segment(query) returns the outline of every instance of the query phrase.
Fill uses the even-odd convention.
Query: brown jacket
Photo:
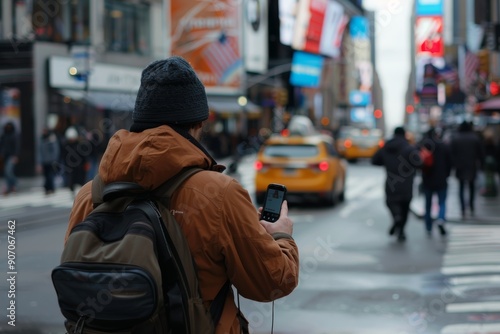
[[[211,170],[212,159],[185,138],[166,125],[155,128],[138,133],[120,130],[112,137],[100,163],[99,174],[105,184],[116,181],[136,182],[148,189],[153,189],[166,181],[186,166],[197,166],[208,170],[197,173],[186,181],[172,198],[171,210],[184,231],[197,266],[202,297],[208,306],[228,279],[243,297],[264,303],[290,294],[298,284],[299,266],[298,248],[291,236],[286,235],[270,236],[260,224],[257,211],[247,191],[234,179],[227,175]],[[66,236],[92,210],[91,181],[83,186],[75,199]],[[237,310],[233,295],[229,293],[219,325],[216,330],[217,334],[239,333],[239,323],[236,316]]]

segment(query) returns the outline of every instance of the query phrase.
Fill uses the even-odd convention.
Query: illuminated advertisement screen
[[[420,16],[426,16],[433,15],[431,16],[439,15],[443,15],[443,0],[416,0],[415,4],[416,6],[416,14]]]
[[[171,54],[184,57],[193,67],[207,89],[207,93],[233,93],[241,91],[244,68],[241,52],[241,40],[240,36],[241,26],[241,14],[240,2],[229,0],[203,1],[191,0],[170,0],[170,24]]]
[[[319,87],[321,81],[321,77],[324,59],[322,56],[298,51],[294,53],[292,60],[292,65],[290,79],[290,84],[294,86],[307,87],[313,88],[315,87]]]

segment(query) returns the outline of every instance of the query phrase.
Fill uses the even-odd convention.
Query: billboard
[[[200,1],[193,0],[170,0],[170,27],[171,54],[183,57],[191,64],[205,86],[208,93],[225,94],[241,94],[244,70],[241,49],[241,38],[240,34],[241,28],[241,2],[230,0]]]
[[[432,57],[444,57],[443,20],[442,16],[422,16],[416,18],[415,38],[417,55],[426,55]]]
[[[443,15],[443,0],[416,0],[415,4],[416,6],[416,14],[419,16],[428,16]]]
[[[350,21],[349,28],[349,33],[351,37],[354,49],[353,50],[354,65],[356,70],[355,75],[357,83],[357,89],[350,92],[350,105],[361,105],[365,106],[371,103],[371,91],[373,83],[373,67],[371,61],[371,43],[369,38],[370,34],[369,22],[365,17],[359,16],[353,16]]]
[[[369,23],[367,19],[365,17],[361,16],[354,16],[350,18],[349,29],[349,33],[352,39],[369,39],[370,35],[369,29]]]
[[[322,56],[298,51],[293,54],[292,62],[290,80],[290,84],[294,86],[307,87],[314,88],[319,87],[321,81],[321,77],[324,59]]]

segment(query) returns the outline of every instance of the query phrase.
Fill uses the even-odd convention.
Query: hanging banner
[[[299,0],[296,19],[293,36],[292,47],[296,50],[333,57],[339,56],[342,39],[342,35],[348,22],[348,18],[344,13],[343,6],[334,1],[322,0]]]
[[[246,2],[244,20],[244,51],[245,67],[246,71],[263,74],[268,71],[268,26],[267,15],[268,1],[266,0],[247,0]]]
[[[215,2],[191,0],[170,0],[170,27],[171,53],[185,58],[195,70],[206,88],[207,93],[224,94],[240,94],[242,90],[244,68],[241,52],[241,38],[240,34],[241,28],[241,2],[230,0],[219,0]]]
[[[298,0],[279,0],[279,9],[280,31],[280,42],[284,45],[291,46],[292,42],[294,29],[296,18],[296,8]]]
[[[424,54],[432,57],[444,57],[443,18],[440,16],[423,16],[416,18],[415,40],[416,44],[416,52],[418,56]]]

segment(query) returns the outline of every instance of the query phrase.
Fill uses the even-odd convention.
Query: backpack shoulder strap
[[[91,192],[94,212],[123,212],[133,200],[143,198],[147,198],[148,192],[141,186],[132,182],[116,182],[108,184],[104,184],[104,183],[97,173],[93,180]]]
[[[176,189],[188,178],[196,173],[204,170],[197,167],[187,167],[178,174],[157,188],[153,192],[153,198],[160,200],[169,208],[171,198]],[[211,304],[209,311],[213,322],[215,326],[218,324],[225,304],[226,297],[231,287],[231,283],[228,279],[221,288]],[[184,263],[184,269],[192,273],[189,277],[196,277],[196,266],[193,258],[189,263]],[[177,234],[181,234],[183,235],[179,225],[175,221],[173,224],[167,220],[173,216],[168,216],[166,223],[167,227],[163,226],[164,232],[168,234],[168,225],[173,226]],[[192,294],[200,290],[196,279],[188,284]]]
[[[176,175],[152,191],[152,197],[156,199],[161,199],[163,203],[165,203],[168,207],[170,204],[170,200],[173,194],[182,183],[188,178],[196,173],[205,170],[198,167],[187,167],[181,171]]]

